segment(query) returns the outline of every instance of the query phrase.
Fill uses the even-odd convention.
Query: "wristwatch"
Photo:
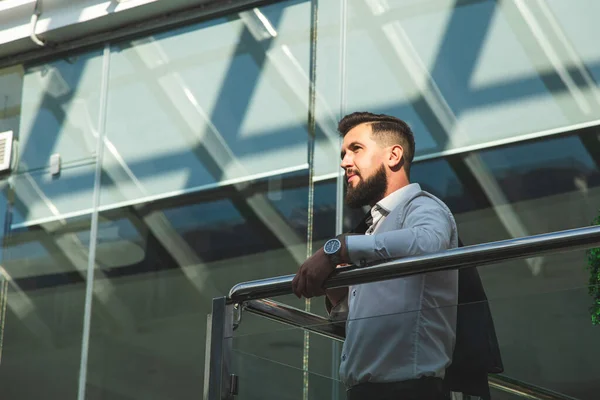
[[[328,240],[325,244],[323,248],[326,255],[327,255],[334,266],[341,264],[342,260],[341,259],[341,253],[342,245],[340,240],[336,238]]]

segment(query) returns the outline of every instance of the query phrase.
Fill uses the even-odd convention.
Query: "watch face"
[[[341,247],[341,242],[337,239],[331,239],[326,242],[324,248],[324,252],[327,254],[333,254],[337,252]]]

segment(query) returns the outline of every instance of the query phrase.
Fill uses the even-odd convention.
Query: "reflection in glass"
[[[21,110],[23,75],[23,69],[22,65],[18,65],[0,70],[0,98],[2,102],[0,105],[0,132],[13,131],[16,135],[19,131],[19,122]]]
[[[63,166],[59,177],[52,176],[48,169],[29,172],[18,172],[13,175],[16,198],[16,208],[22,211],[13,217],[12,224],[17,227],[33,226],[50,221],[90,214],[92,210],[92,199],[94,178],[95,162],[91,160],[77,165]]]
[[[574,8],[567,8],[567,4],[558,0],[549,0],[546,2],[538,2],[539,9],[535,10],[537,15],[542,16],[555,23],[554,26],[559,26],[558,34],[562,33],[569,39],[569,43],[562,43],[570,47],[570,57],[561,54],[564,61],[574,64],[578,61],[573,56],[582,58],[585,62],[584,68],[586,73],[590,74],[594,83],[600,82],[600,51],[592,39],[599,33],[599,28],[594,18],[600,10],[599,5],[595,0],[582,0],[573,4]]]
[[[597,164],[577,135],[567,137],[511,146],[503,149],[494,149],[482,152],[482,158],[494,175],[511,202],[531,200],[576,191],[585,196],[587,191],[600,183],[600,175]]]
[[[8,295],[4,325],[2,368],[0,375],[0,397],[20,399],[39,398],[76,398],[82,335],[83,308],[85,296],[85,269],[87,265],[88,246],[80,239],[90,230],[90,217],[86,216],[57,223],[13,230],[3,239],[3,275],[8,281]],[[35,384],[23,384],[23,376]],[[106,302],[98,303],[99,310],[105,306]]]
[[[22,106],[19,137],[21,153],[20,158],[19,171],[30,171],[48,167],[51,154],[59,153],[64,166],[93,160],[95,156],[101,79],[102,55],[98,50],[60,60],[27,68],[23,80]]]
[[[120,305],[105,318],[99,314],[93,314],[89,366],[89,385],[103,384],[95,389],[101,395],[116,393],[137,398],[188,398],[202,392],[206,319],[213,297],[226,295],[236,282],[293,273],[306,255],[307,174],[284,175],[247,183],[244,188],[234,185],[130,206],[100,213],[96,263],[105,276],[95,280],[95,287],[107,280],[111,285],[112,295]],[[302,351],[288,353],[266,338],[264,344],[271,352],[284,354],[301,363]],[[298,306],[301,302],[290,297],[286,300]],[[128,324],[117,324],[125,318],[126,313]],[[295,385],[301,387],[301,376]],[[145,382],[142,389],[136,382]],[[249,349],[257,343],[247,343]]]
[[[305,125],[308,100],[309,2],[297,1],[261,8],[129,42],[116,44],[112,47],[107,122],[107,147],[103,166],[107,175],[102,200],[105,205],[150,196],[184,192],[302,169],[306,169],[307,133]]]
[[[19,152],[17,170],[14,175],[14,187],[17,195],[16,206],[22,212],[11,222],[16,226],[36,225],[47,221],[78,216],[91,212],[98,120],[102,58],[98,50],[81,55],[74,55],[65,59],[28,67],[23,78],[23,89],[19,131],[17,136]],[[60,155],[62,167],[58,175],[51,175],[49,167],[51,155]]]
[[[502,299],[490,299],[502,352],[506,375],[580,399],[594,399],[598,390],[598,367],[595,361],[600,355],[596,344],[599,338],[598,330],[591,324],[588,311],[590,299],[587,293],[587,279],[582,272],[585,259],[583,252],[577,252],[554,260],[551,270],[542,281],[529,279],[523,276],[518,280],[516,275],[507,272],[508,276],[502,277],[500,270],[504,267],[499,265],[493,281],[491,275],[484,279],[484,283],[494,297],[502,295]],[[570,273],[581,279],[572,279],[564,280]],[[511,288],[516,282],[520,286],[518,290]]]
[[[0,389],[2,398],[76,398],[80,365],[84,310],[86,269],[88,265],[90,218],[98,118],[101,58],[99,52],[93,51],[83,55],[73,55],[65,59],[29,67],[18,78],[20,103],[18,124],[12,124],[18,144],[18,162],[15,173],[5,182],[4,194],[10,201],[6,201],[2,259],[3,274],[8,280],[8,292]],[[118,309],[118,303],[111,296],[110,284],[96,286],[97,312],[101,314],[110,309]],[[52,154],[59,154],[62,160],[62,169],[58,175],[50,175],[49,161]],[[33,384],[23,385],[23,375]]]
[[[344,112],[363,111],[390,114],[406,120],[415,131],[418,157],[474,145],[494,144],[522,135],[556,129],[564,131],[566,126],[597,121],[600,117],[599,97],[597,88],[598,52],[584,24],[577,23],[579,14],[592,15],[595,6],[590,0],[578,3],[577,12],[566,12],[560,2],[495,2],[491,1],[418,3],[394,0],[384,2],[355,0],[348,2],[345,16],[338,2],[326,2],[319,6],[318,73],[317,88],[320,95],[316,113],[325,133],[335,129],[335,114],[344,103]],[[319,174],[334,173],[337,166],[321,157]],[[323,138],[321,151],[326,152],[326,142]]]

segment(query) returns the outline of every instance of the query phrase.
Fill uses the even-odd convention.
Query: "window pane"
[[[130,398],[149,399],[186,399],[201,395],[203,385],[206,315],[211,311],[211,298],[226,295],[235,283],[295,272],[306,256],[308,175],[303,173],[282,175],[246,183],[244,187],[232,185],[108,211],[100,213],[99,239],[96,256],[97,272],[103,273],[95,281],[95,290],[109,282],[115,307],[106,314],[93,313],[88,378],[88,387],[101,397],[116,394]],[[302,348],[280,347],[280,338],[264,339],[264,350],[301,364]],[[264,329],[263,320],[252,322],[244,321],[244,330]],[[301,394],[301,374],[288,382],[296,394]],[[303,302],[289,296],[282,300],[303,308]],[[251,372],[243,370],[244,376],[250,376]],[[99,299],[94,299],[94,310]]]
[[[363,111],[391,114],[406,120],[416,133],[416,157],[472,146],[488,145],[526,135],[597,121],[600,117],[599,97],[597,88],[598,54],[591,32],[578,16],[594,16],[595,3],[587,0],[577,4],[577,9],[566,12],[565,5],[558,1],[547,2],[441,1],[410,2],[405,0],[369,1],[348,1],[344,53],[340,50],[342,14],[339,2],[325,2],[319,6],[319,24],[317,78],[318,97],[316,114],[323,131],[322,147],[328,144],[327,136],[335,136],[335,121],[340,108],[340,96],[343,91],[346,112]],[[322,157],[319,174],[334,173],[338,165]]]
[[[23,78],[23,67],[20,65],[0,70],[0,97],[5,102],[0,109],[0,132],[12,131],[16,134],[18,131],[21,109],[21,102]]]
[[[22,107],[19,139],[21,151],[19,171],[29,171],[48,167],[50,162],[50,154],[59,153],[64,166],[95,158],[99,105],[102,59],[102,55],[99,51],[70,57],[65,60],[56,61],[28,68],[25,72],[23,83]]]
[[[233,180],[255,178],[260,175],[307,168],[307,142],[306,117],[308,113],[309,3],[296,1],[259,8],[196,25],[116,45],[112,47],[107,124],[107,149],[103,163],[109,179],[101,201],[106,205],[147,196],[161,195],[228,183]]]
[[[86,216],[54,223],[14,230],[5,238],[3,247],[3,276],[7,279],[8,295],[6,306],[6,316],[3,326],[4,332],[0,381],[0,397],[19,399],[50,398],[76,398],[77,394],[80,363],[85,297],[85,273],[87,266],[88,245],[81,239],[88,235],[90,227],[90,217]],[[105,307],[107,297],[98,302],[98,312]],[[108,293],[95,293],[101,297]],[[24,385],[24,376],[29,384]]]
[[[101,52],[95,51],[81,55],[74,55],[63,60],[55,61],[27,68],[23,80],[23,91],[18,139],[19,162],[14,176],[17,199],[22,205],[20,218],[12,221],[13,225],[36,225],[44,221],[91,213],[99,116],[99,105],[102,59]],[[52,175],[50,171],[50,157],[57,154],[61,161],[60,174]]]

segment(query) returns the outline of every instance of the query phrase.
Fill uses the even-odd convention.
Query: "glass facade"
[[[596,44],[598,3],[586,0],[567,6],[565,1],[342,0],[338,1],[285,1],[150,35],[116,42],[63,58],[0,69],[0,132],[14,131],[13,171],[2,176],[2,250],[0,398],[67,398],[108,399],[189,399],[203,393],[206,320],[213,297],[223,296],[238,282],[294,273],[309,253],[338,232],[352,227],[364,212],[344,209],[340,202],[338,121],[343,113],[362,110],[391,114],[406,120],[415,131],[417,148],[411,179],[446,202],[455,214],[462,241],[468,245],[587,226],[597,216],[600,202],[600,51]],[[600,329],[590,324],[587,261],[583,250],[480,267],[494,316],[507,376],[583,399],[593,399],[598,391]],[[236,373],[240,376],[240,399],[343,399],[345,394],[336,374],[339,347],[330,340],[246,315],[234,339]],[[320,298],[308,304],[289,295],[277,300],[324,315]],[[61,173],[53,174],[51,158],[61,156]],[[494,393],[494,399],[514,398]]]

